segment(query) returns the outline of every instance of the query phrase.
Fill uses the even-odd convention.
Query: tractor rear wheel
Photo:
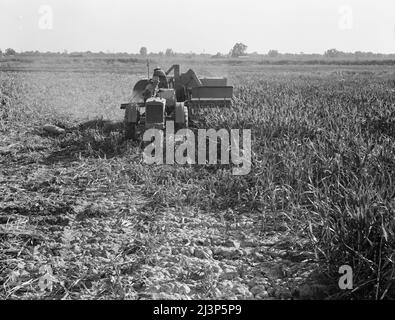
[[[125,138],[128,139],[137,140],[137,124],[135,123],[125,123]]]

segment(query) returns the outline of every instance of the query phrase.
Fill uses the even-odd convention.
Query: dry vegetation
[[[253,165],[250,175],[235,178],[229,169],[219,166],[147,166],[143,164],[140,146],[123,140],[121,125],[109,125],[103,120],[87,122],[96,118],[119,120],[123,117],[118,105],[129,97],[131,87],[140,74],[44,72],[0,72],[0,298],[85,298],[89,299],[110,298],[240,298],[359,298],[376,299],[395,298],[395,219],[395,137],[394,68],[382,66],[338,67],[247,66],[207,67],[193,66],[200,74],[226,74],[235,86],[235,106],[222,112],[202,113],[198,125],[213,128],[238,128],[253,129]],[[354,291],[340,291],[337,286],[339,265],[350,264],[354,271]],[[46,136],[40,126],[49,122],[64,127],[68,133],[58,137]]]

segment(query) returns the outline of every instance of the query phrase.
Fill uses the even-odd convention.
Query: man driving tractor
[[[164,88],[164,89],[168,89],[168,84],[167,77],[164,71],[159,67],[158,67],[154,69],[154,72],[152,80],[147,84],[146,89],[145,89],[143,94],[144,100],[146,100],[151,97],[156,95],[159,89]]]
[[[154,78],[157,77],[159,81],[159,88],[168,89],[169,86],[168,83],[167,77],[165,72],[159,67],[158,67],[154,69],[154,74],[153,76]]]

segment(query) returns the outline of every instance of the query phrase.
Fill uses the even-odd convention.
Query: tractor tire
[[[184,102],[186,100],[187,94],[186,96],[186,91],[184,87],[179,87],[181,88],[176,89],[176,98],[177,102]]]
[[[184,123],[184,128],[188,128],[189,126],[189,111],[187,106],[184,106],[184,116],[185,114]]]
[[[189,116],[188,107],[184,106],[184,116],[183,123],[175,123],[175,130],[176,132],[181,129],[184,129],[189,127]]]
[[[137,140],[137,124],[135,123],[125,123],[125,137],[127,140],[131,140],[130,139],[134,141]]]

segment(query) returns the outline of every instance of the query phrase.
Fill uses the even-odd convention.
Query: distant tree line
[[[385,54],[369,52],[363,52],[359,51],[353,52],[346,52],[340,51],[334,48],[326,50],[323,54],[307,54],[302,52],[298,53],[281,53],[277,50],[273,49],[264,54],[255,52],[251,53],[247,53],[248,46],[238,41],[227,54],[218,52],[215,55],[203,53],[198,54],[193,52],[185,53],[176,52],[171,48],[167,48],[166,50],[157,52],[149,52],[146,46],[141,47],[138,53],[116,52],[118,53],[105,52],[101,51],[96,53],[91,51],[79,52],[69,52],[65,50],[62,52],[49,52],[31,51],[17,52],[11,48],[4,49],[4,53],[0,48],[0,56],[57,56],[80,57],[91,56],[95,57],[106,56],[143,57],[176,57],[193,58],[197,57],[218,59],[225,58],[253,58],[289,60],[296,59],[300,60],[335,59],[339,60],[356,59],[372,60],[377,59],[395,59],[395,54]]]

